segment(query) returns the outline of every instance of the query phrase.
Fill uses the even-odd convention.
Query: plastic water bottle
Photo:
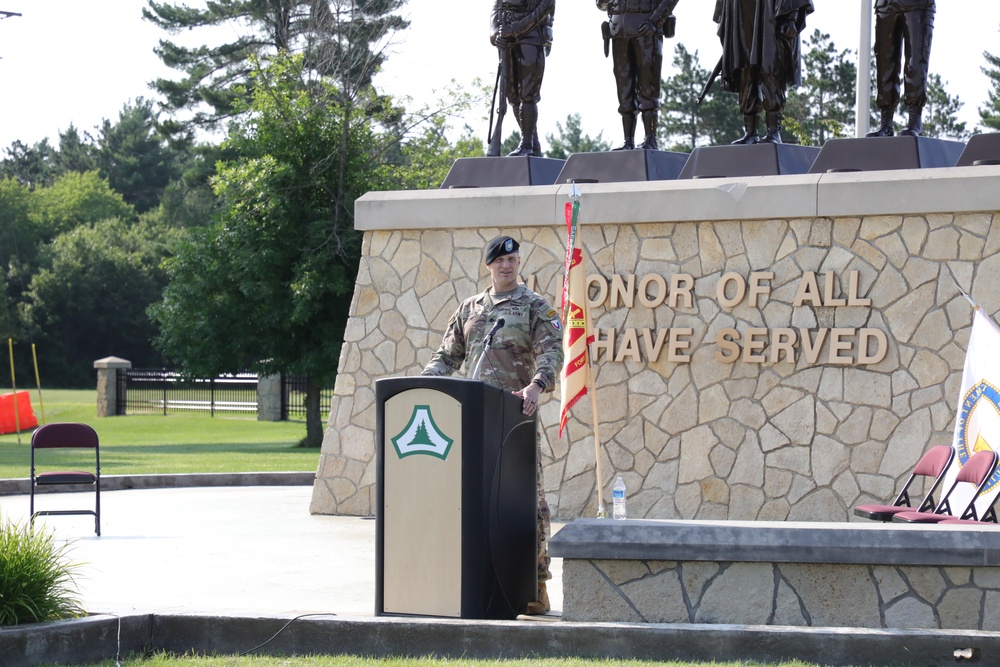
[[[627,518],[626,505],[626,487],[622,476],[618,474],[613,489],[613,519],[618,520],[623,520]]]

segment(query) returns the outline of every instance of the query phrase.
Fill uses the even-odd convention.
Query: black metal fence
[[[248,414],[258,412],[258,375],[254,373],[242,373],[211,378],[191,378],[168,369],[129,369],[118,374],[116,415],[143,414],[194,411],[211,413]],[[286,420],[295,417],[305,418],[307,380],[306,376],[283,376],[281,390],[281,419]],[[321,408],[329,409],[334,387],[324,387],[321,391]]]
[[[282,376],[282,390],[281,419],[286,420],[295,417],[305,419],[307,410],[306,403],[308,377],[304,375],[292,375],[290,376]],[[320,408],[321,414],[325,419],[330,409],[335,388],[331,385],[322,387],[320,393]]]

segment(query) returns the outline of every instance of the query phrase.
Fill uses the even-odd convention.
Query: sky
[[[18,140],[31,144],[47,137],[56,145],[59,132],[74,124],[80,131],[92,131],[104,118],[115,120],[124,104],[139,97],[156,98],[147,83],[158,77],[177,78],[179,74],[165,67],[152,51],[160,39],[170,36],[140,17],[145,0],[0,0],[0,10],[23,14],[0,20],[0,78],[4,101],[0,108],[0,149]],[[497,52],[489,43],[489,18],[492,0],[409,0],[403,10],[412,27],[396,35],[388,46],[389,58],[375,82],[382,92],[412,100],[408,108],[426,105],[437,109],[452,81],[469,90],[476,77],[492,85],[496,75]],[[604,59],[599,26],[606,17],[592,0],[557,0],[553,49],[548,59],[539,108],[539,128],[544,150],[546,134],[557,134],[556,122],[564,125],[568,114],[580,113],[584,132],[620,144],[621,129],[610,59]],[[978,108],[985,102],[990,82],[981,71],[983,50],[1000,55],[1000,3],[996,0],[965,0],[939,3],[929,69],[946,81],[946,89],[965,103],[959,117],[971,127],[978,125]],[[721,52],[713,18],[713,0],[680,0],[676,10],[678,39],[665,41],[664,78],[672,72],[670,62],[677,41],[698,54],[703,68],[711,69]],[[813,0],[817,10],[808,18],[806,34],[817,28],[830,35],[838,49],[857,50],[862,0]],[[457,132],[465,123],[486,140],[488,105],[453,122]],[[176,38],[194,44],[212,41],[196,29]],[[202,0],[184,0],[195,6]]]

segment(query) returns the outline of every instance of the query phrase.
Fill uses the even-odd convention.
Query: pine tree
[[[546,153],[547,157],[559,159],[567,159],[569,155],[575,153],[598,152],[609,150],[610,144],[603,140],[601,132],[595,139],[583,133],[581,125],[581,117],[579,113],[567,115],[565,126],[557,121],[556,126],[558,136],[550,134],[546,135],[546,139],[550,145],[550,149]]]
[[[988,63],[988,67],[981,67],[982,71],[988,76],[992,84],[992,88],[989,92],[986,104],[979,109],[979,115],[985,127],[994,130],[1000,130],[1000,57],[984,51],[984,57]]]
[[[957,121],[958,114],[963,104],[959,97],[952,97],[945,89],[946,82],[942,82],[941,76],[937,74],[931,74],[928,79],[927,90],[927,100],[923,113],[923,136],[952,139],[965,141],[970,135],[966,128],[966,123]]]
[[[817,29],[803,44],[808,49],[803,56],[803,75],[802,86],[795,90],[789,90],[785,114],[786,118],[798,122],[804,137],[803,143],[820,146],[831,138],[848,136],[853,131],[855,97],[856,65],[850,60],[852,52],[848,50],[838,51],[829,34],[823,33]]]
[[[170,135],[182,135],[197,126],[212,130],[232,114],[237,96],[251,94],[251,56],[263,67],[279,52],[303,53],[307,70],[336,82],[344,94],[352,98],[371,85],[372,78],[385,57],[381,50],[391,33],[406,28],[409,22],[392,13],[401,8],[406,0],[217,0],[200,9],[167,1],[148,0],[143,17],[172,34],[199,27],[230,25],[239,36],[232,41],[216,46],[187,47],[168,40],[161,40],[155,51],[166,65],[185,74],[180,80],[160,78],[151,84],[166,100],[166,108],[172,112],[190,112],[184,119],[163,123],[164,130]]]
[[[741,134],[741,120],[736,95],[720,93],[718,82],[713,86],[702,103],[698,105],[698,98],[710,76],[711,72],[701,67],[697,51],[690,53],[683,44],[676,44],[673,65],[678,73],[661,81],[662,99],[658,123],[661,135],[674,142],[669,150],[690,151],[696,146],[708,144],[726,144]]]

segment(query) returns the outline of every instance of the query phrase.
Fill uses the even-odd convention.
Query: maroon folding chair
[[[891,505],[879,504],[867,504],[854,507],[854,514],[860,517],[883,522],[890,522],[893,516],[901,512],[914,510],[924,512],[933,510],[936,505],[934,495],[941,483],[946,472],[955,460],[955,448],[945,445],[938,445],[927,451],[920,459],[898,495]],[[909,491],[911,486],[918,477],[923,479],[924,495],[916,509],[912,506]]]
[[[56,515],[93,515],[95,519],[95,532],[100,537],[100,474],[99,439],[95,430],[87,424],[79,423],[52,423],[41,426],[33,433],[31,441],[31,479],[30,502],[31,523],[37,516]],[[37,487],[74,486],[93,485],[95,490],[95,510],[53,510],[35,511],[35,492]],[[41,451],[56,449],[62,450],[71,449],[92,450],[94,457],[94,471],[68,470],[58,470],[39,472],[36,468],[36,458],[38,467],[46,465],[46,456]]]
[[[979,451],[972,455],[960,469],[952,485],[932,512],[907,511],[895,514],[892,520],[896,522],[923,523],[937,523],[950,519],[978,519],[975,509],[975,501],[989,480],[997,466],[999,456],[994,451]],[[971,486],[972,493],[967,501],[956,501],[961,503],[960,511],[955,512],[951,502],[960,494],[968,491]],[[957,495],[955,490],[960,490]]]

